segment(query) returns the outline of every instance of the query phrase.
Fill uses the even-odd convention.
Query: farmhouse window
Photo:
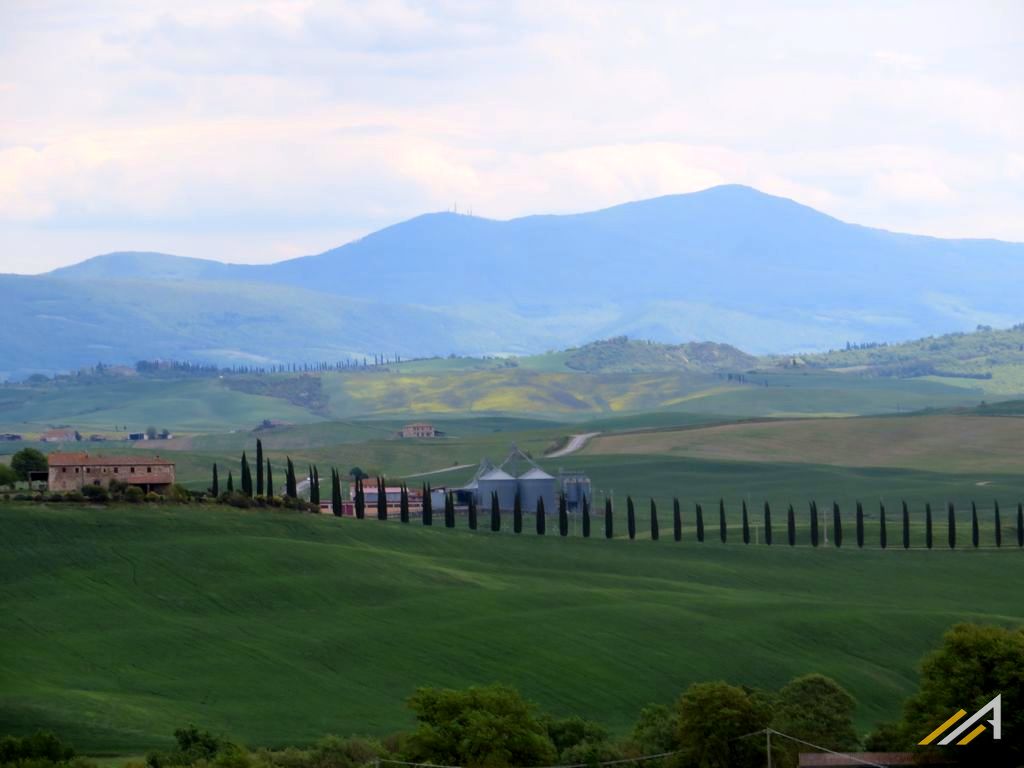
[[[152,467],[147,467],[147,472],[150,473],[152,472]]]

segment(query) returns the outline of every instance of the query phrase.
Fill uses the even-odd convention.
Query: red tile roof
[[[174,466],[173,461],[155,456],[91,456],[87,453],[81,452],[73,453],[53,453],[49,455],[48,460],[50,466],[137,466],[141,465],[154,466]]]

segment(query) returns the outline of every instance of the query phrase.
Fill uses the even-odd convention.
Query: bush
[[[65,500],[69,502],[76,502],[80,503],[85,501],[85,497],[80,491],[74,490],[67,492],[64,496]]]
[[[161,501],[164,499],[161,495],[154,492],[150,492],[145,495],[145,501],[151,503],[156,503]]]
[[[47,500],[48,502],[59,503],[65,500],[65,498],[63,494],[55,492],[48,494]]]
[[[87,485],[82,488],[82,495],[88,500],[95,503],[105,503],[110,500],[110,496],[108,492],[104,487],[95,485]]]
[[[227,496],[227,502],[230,506],[238,508],[250,508],[252,505],[252,500],[243,494],[235,492]]]
[[[144,491],[137,486],[129,486],[124,490],[123,497],[126,502],[135,504],[142,503],[144,500],[146,495]]]

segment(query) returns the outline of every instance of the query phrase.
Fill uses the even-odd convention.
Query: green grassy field
[[[92,752],[133,753],[167,743],[173,728],[191,721],[254,744],[306,743],[325,733],[384,733],[412,725],[402,701],[418,685],[460,686],[497,680],[514,684],[552,713],[590,716],[623,732],[647,702],[670,702],[690,681],[714,679],[772,688],[799,674],[816,670],[833,676],[857,696],[860,728],[894,715],[915,683],[915,664],[953,622],[969,620],[1014,625],[1024,621],[1024,607],[1008,587],[1024,577],[1024,554],[1015,547],[956,552],[708,544],[521,536],[221,508],[30,506],[0,503],[0,733],[46,727]]]

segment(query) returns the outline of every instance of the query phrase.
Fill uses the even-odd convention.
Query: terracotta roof
[[[87,453],[81,452],[74,453],[53,453],[49,455],[48,460],[50,466],[135,466],[143,465],[154,466],[174,465],[173,461],[154,456],[91,456]]]
[[[69,437],[70,439],[74,439],[76,434],[76,430],[69,428],[59,428],[55,429],[51,429],[46,431],[41,434],[41,438],[54,438]]]

